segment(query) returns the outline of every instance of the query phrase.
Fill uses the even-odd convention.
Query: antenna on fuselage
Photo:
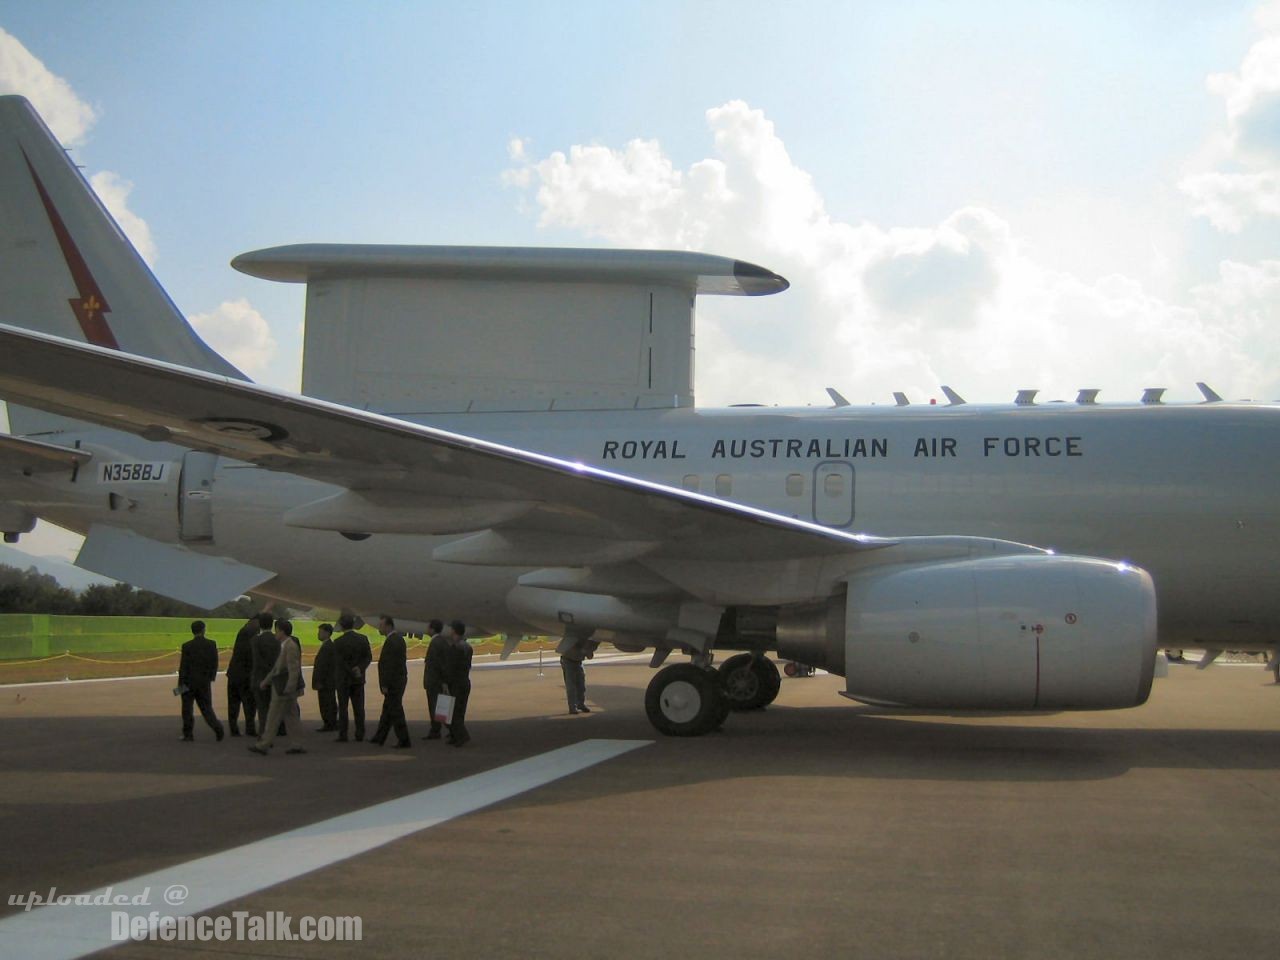
[[[1088,388],[1079,390],[1075,402],[1080,405],[1095,405],[1101,389]]]
[[[1141,399],[1141,403],[1145,405],[1158,405],[1163,403],[1162,398],[1166,388],[1146,388]]]
[[[962,405],[966,403],[965,399],[947,385],[942,385],[941,389],[947,398],[950,405]]]
[[[1204,382],[1197,382],[1196,386],[1202,394],[1206,403],[1211,403],[1222,402],[1222,397]]]
[[[1023,406],[1035,405],[1035,398],[1039,391],[1038,389],[1022,389],[1017,392],[1014,402],[1016,405]]]
[[[896,390],[893,394],[897,406],[901,407],[910,405],[910,402],[905,393]]]
[[[850,406],[850,403],[839,391],[832,387],[825,387],[826,391],[833,401],[833,406],[838,408]]]

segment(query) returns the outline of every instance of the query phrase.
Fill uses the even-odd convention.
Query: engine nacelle
[[[847,595],[822,604],[780,610],[778,626],[779,655],[845,674],[848,696],[868,703],[928,708],[975,709],[1099,709],[1137,706],[1146,701],[1153,678],[1157,637],[1155,593],[1148,573],[1135,567],[1087,558],[1047,555],[1016,555],[876,571],[850,578]]]

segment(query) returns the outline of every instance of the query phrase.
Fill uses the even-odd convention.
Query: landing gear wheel
[[[732,656],[719,669],[719,678],[722,690],[731,710],[740,711],[760,709],[774,701],[780,690],[780,676],[776,667],[771,660],[748,653]]]
[[[724,698],[721,693],[716,672],[689,664],[676,664],[660,670],[648,686],[645,697],[646,712],[652,724],[662,733],[673,736],[698,736],[714,730],[723,720]]]

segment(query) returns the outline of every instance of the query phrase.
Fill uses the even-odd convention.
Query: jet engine
[[[1032,710],[1124,708],[1145,703],[1153,679],[1156,648],[1156,600],[1150,576],[1130,565],[1087,558],[1043,554],[1005,556],[874,570],[848,578],[846,593],[822,603],[780,608],[777,627],[778,655],[846,676],[847,696],[871,704],[929,708]]]

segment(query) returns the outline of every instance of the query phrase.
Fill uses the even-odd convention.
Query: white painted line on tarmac
[[[45,906],[0,919],[0,938],[5,955],[43,960],[72,960],[113,945],[111,912],[126,912],[131,916],[148,917],[148,929],[162,927],[167,918],[207,913],[220,906],[534,789],[651,743],[647,740],[587,740],[443,785],[365,808],[219,853],[136,877],[81,895],[86,905]],[[165,895],[179,887],[188,894],[180,905],[167,905]],[[138,897],[139,904],[120,903]],[[94,897],[104,902],[90,906]]]

